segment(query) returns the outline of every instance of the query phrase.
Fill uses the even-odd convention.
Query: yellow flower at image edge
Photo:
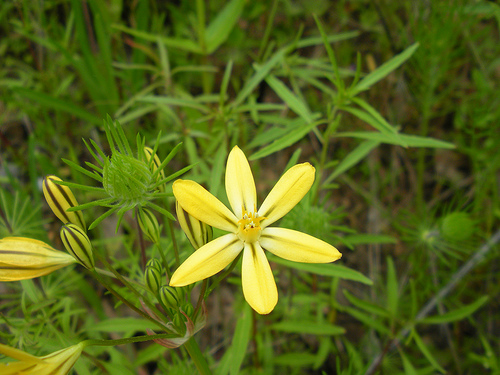
[[[278,293],[270,266],[263,249],[287,260],[309,263],[328,263],[340,259],[342,255],[337,249],[323,241],[309,235],[293,230],[268,226],[286,215],[304,196],[309,190],[314,182],[315,170],[309,163],[298,164],[289,169],[280,179],[257,211],[256,192],[254,180],[249,164],[243,152],[236,146],[230,152],[227,163],[225,179],[226,192],[233,212],[199,184],[189,180],[177,180],[173,185],[173,191],[177,200],[184,210],[197,219],[211,226],[230,232],[202,246],[185,261],[173,274],[170,282],[170,286],[185,286],[212,276],[227,266],[243,251],[242,268],[242,284],[244,297],[253,309],[261,314],[269,314],[274,308],[278,299]]]
[[[20,237],[7,237],[0,240],[0,282],[30,279],[45,275],[65,266],[77,262],[71,255],[54,249],[44,242],[28,238]]]
[[[71,369],[80,356],[84,346],[83,343],[80,343],[42,357],[37,357],[20,350],[12,348],[8,346],[0,344],[0,353],[17,360],[16,362],[4,363],[0,363],[0,374],[5,375],[66,375]]]

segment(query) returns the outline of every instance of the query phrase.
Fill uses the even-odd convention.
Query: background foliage
[[[183,149],[167,167],[168,175],[190,164],[197,164],[188,174],[224,201],[223,176],[227,152],[237,143],[252,160],[259,196],[263,198],[286,167],[298,161],[311,161],[318,171],[312,192],[283,220],[283,226],[298,229],[328,241],[340,249],[344,258],[333,267],[294,264],[269,256],[277,273],[280,302],[272,315],[255,317],[241,296],[238,276],[228,278],[208,300],[209,324],[195,336],[216,373],[302,373],[354,374],[499,373],[498,249],[500,140],[499,37],[500,8],[495,2],[455,0],[428,2],[372,0],[344,1],[144,1],[48,0],[44,1],[5,1],[0,3],[0,48],[1,236],[20,235],[41,239],[61,248],[56,221],[41,198],[41,178],[50,173],[78,183],[93,183],[61,161],[62,157],[82,164],[92,159],[81,139],[93,139],[102,147],[107,147],[101,121],[108,114],[121,123],[132,144],[138,131],[151,146],[161,130],[159,154],[162,159],[181,141]],[[79,268],[67,268],[36,280],[0,285],[1,341],[43,355],[83,338],[128,337],[150,328],[101,289]],[[148,344],[93,349],[74,366],[78,374],[111,373],[191,373],[195,370],[184,351]],[[125,274],[141,279],[136,227],[126,216],[120,232],[114,233],[116,221],[111,216],[92,232],[92,238]],[[98,198],[87,192],[75,192],[80,203]],[[175,226],[176,241],[187,246],[182,232]],[[164,228],[165,249],[169,250],[172,235]]]

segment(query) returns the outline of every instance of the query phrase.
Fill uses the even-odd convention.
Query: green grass
[[[281,221],[281,226],[307,232],[337,247],[344,256],[336,263],[324,265],[293,263],[269,255],[281,298],[272,314],[259,317],[242,298],[239,264],[222,280],[211,277],[207,325],[194,336],[213,374],[291,373],[360,374],[500,373],[497,334],[499,317],[497,267],[500,209],[498,172],[500,168],[500,90],[498,86],[500,6],[488,1],[446,0],[432,3],[364,1],[241,1],[115,2],[48,1],[4,1],[0,6],[0,218],[0,235],[35,237],[63,250],[59,237],[60,225],[42,198],[41,178],[52,173],[73,184],[96,186],[96,182],[63,162],[64,158],[89,169],[85,162],[96,162],[83,141],[91,139],[107,156],[112,154],[102,125],[107,116],[119,121],[135,154],[138,132],[163,161],[179,143],[183,145],[163,169],[167,177],[188,166],[193,166],[182,178],[196,180],[226,204],[224,177],[227,154],[237,144],[250,160],[261,202],[285,169],[306,160],[316,167],[316,180],[309,194]],[[0,284],[1,342],[41,356],[86,339],[106,339],[139,336],[156,326],[110,294],[82,267],[74,266],[34,280]],[[139,231],[133,213],[125,213],[116,234],[117,215],[105,218],[89,235],[99,256],[106,258],[120,274],[142,285],[143,257],[162,259],[172,270],[193,251],[178,225],[158,213],[162,229],[159,247],[148,242]],[[74,367],[77,374],[194,373],[193,346],[169,349],[151,342],[109,347],[90,347]],[[132,290],[103,274],[102,278],[139,310],[142,306]],[[81,205],[106,197],[98,191],[72,190]],[[83,211],[89,224],[107,210],[99,207]],[[160,206],[175,214],[174,197],[162,198]],[[198,285],[191,293],[194,306],[201,289]],[[137,287],[154,305],[154,297]],[[171,194],[171,181],[166,183],[166,194]]]

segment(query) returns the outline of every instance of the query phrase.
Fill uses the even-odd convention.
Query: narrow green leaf
[[[288,267],[324,276],[335,277],[356,281],[365,284],[370,285],[374,284],[371,280],[359,272],[343,266],[331,263],[323,264],[303,263],[293,262],[277,257],[271,254],[268,254],[269,261],[284,265]]]
[[[274,91],[287,105],[290,109],[304,119],[305,123],[309,124],[313,122],[313,118],[311,113],[306,103],[297,97],[283,82],[279,80],[273,75],[269,75],[266,79],[266,81]]]
[[[344,295],[350,303],[356,307],[365,311],[371,314],[387,318],[390,316],[389,312],[385,309],[370,302],[365,301],[358,298],[354,296],[345,289],[343,291]]]
[[[32,100],[45,107],[61,111],[72,115],[95,125],[101,125],[103,120],[93,115],[84,109],[74,104],[73,102],[58,98],[53,97],[45,93],[39,92],[23,87],[16,87],[11,89],[25,98]]]
[[[351,245],[370,244],[393,244],[397,243],[396,238],[388,235],[364,234],[355,234],[353,235],[349,235],[342,238],[342,240]]]
[[[398,284],[396,272],[392,258],[387,257],[387,308],[393,317],[397,316],[398,308],[398,302],[399,298],[398,293]]]
[[[86,331],[99,332],[131,332],[144,331],[148,329],[154,329],[158,326],[148,320],[143,319],[129,318],[113,318],[89,324],[86,328],[85,327]]]
[[[447,313],[440,315],[426,318],[419,321],[418,323],[431,324],[440,324],[452,322],[461,320],[471,315],[472,314],[488,301],[489,297],[487,296],[483,296],[474,302],[470,304],[456,309]]]
[[[404,353],[400,348],[399,350],[403,364],[404,370],[405,375],[418,375],[418,373],[414,367],[408,359]]]
[[[406,144],[402,140],[400,136],[389,124],[385,125],[376,118],[369,113],[354,107],[347,107],[343,110],[350,113],[372,126],[373,128],[377,129],[386,141],[385,142],[399,145],[406,148]]]
[[[203,52],[200,46],[191,39],[173,38],[160,36],[160,37],[156,34],[149,33],[135,29],[126,27],[122,25],[118,24],[113,24],[112,27],[113,28],[141,39],[153,42],[157,42],[159,41],[168,47],[194,53],[201,54]]]
[[[337,167],[331,175],[325,180],[324,184],[330,183],[337,177],[358,163],[368,155],[373,149],[379,145],[379,142],[374,140],[370,141],[365,141],[359,145],[353,150],[339,163]]]
[[[313,364],[317,357],[313,354],[302,352],[292,352],[287,354],[278,355],[273,357],[273,363],[277,365],[286,366],[294,368],[298,368],[304,366],[309,366]]]
[[[345,333],[345,329],[342,327],[334,325],[325,322],[323,323],[311,322],[297,321],[288,320],[273,324],[270,327],[270,329],[283,332],[292,333],[308,334],[317,335],[340,335]]]
[[[376,330],[380,333],[384,335],[390,336],[392,331],[378,320],[373,318],[373,316],[360,311],[356,309],[344,306],[338,308],[346,312],[363,323],[369,327],[371,327]]]
[[[443,367],[440,366],[424,343],[420,336],[419,336],[415,330],[413,330],[411,335],[422,354],[426,357],[429,362],[435,369],[444,374],[446,372]]]
[[[400,134],[399,136],[402,141],[409,147],[418,147],[441,148],[451,149],[456,147],[451,143],[427,137],[424,137],[412,135]],[[380,143],[384,143],[400,145],[399,142],[394,142],[394,140],[386,135],[379,132],[363,132],[348,132],[336,133],[336,137],[348,137],[365,139],[373,141],[376,141]]]
[[[404,51],[383,64],[375,70],[367,75],[362,79],[359,82],[350,92],[350,96],[355,96],[359,93],[368,89],[377,82],[384,78],[390,73],[396,69],[412,56],[418,47],[420,43],[415,43]]]
[[[243,87],[239,92],[237,96],[232,104],[232,107],[236,108],[245,101],[252,92],[266,77],[275,66],[280,63],[288,51],[288,48],[283,48],[274,54],[272,58],[267,61],[266,63],[261,66],[254,64],[255,72],[253,76],[249,79],[248,79]]]
[[[261,149],[249,157],[249,160],[256,160],[263,157],[267,156],[273,153],[283,149],[294,144],[304,137],[308,133],[316,127],[319,124],[315,122],[310,124],[305,124],[302,126],[298,127],[282,136],[282,137],[274,141],[269,145]]]
[[[245,4],[245,0],[232,0],[227,3],[212,21],[206,29],[205,38],[208,55],[209,54],[213,53],[221,44],[225,42],[239,19]]]
[[[211,111],[206,106],[202,104],[197,100],[184,98],[182,99],[163,96],[145,96],[136,100],[139,102],[144,102],[155,103],[172,106],[176,106],[192,108],[196,109],[205,114],[207,114]]]

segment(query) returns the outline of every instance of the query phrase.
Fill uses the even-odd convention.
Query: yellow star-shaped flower
[[[84,346],[83,342],[80,343],[42,357],[37,357],[20,350],[12,348],[6,345],[0,344],[0,353],[17,360],[16,362],[6,363],[0,363],[0,373],[4,375],[67,375],[80,356]]]
[[[170,286],[185,286],[212,276],[226,267],[243,251],[242,268],[242,284],[244,296],[252,308],[260,314],[269,314],[274,308],[278,299],[278,293],[270,266],[263,249],[287,260],[309,263],[328,263],[340,259],[342,255],[337,249],[323,241],[298,231],[270,226],[290,211],[304,196],[312,186],[315,176],[315,168],[308,163],[299,164],[292,167],[283,175],[257,211],[256,192],[254,180],[249,164],[243,152],[236,145],[228,156],[225,180],[226,192],[233,212],[196,182],[188,180],[177,180],[173,185],[173,192],[178,202],[184,210],[197,219],[211,226],[230,232],[208,243],[197,250],[175,271],[170,281]]]

